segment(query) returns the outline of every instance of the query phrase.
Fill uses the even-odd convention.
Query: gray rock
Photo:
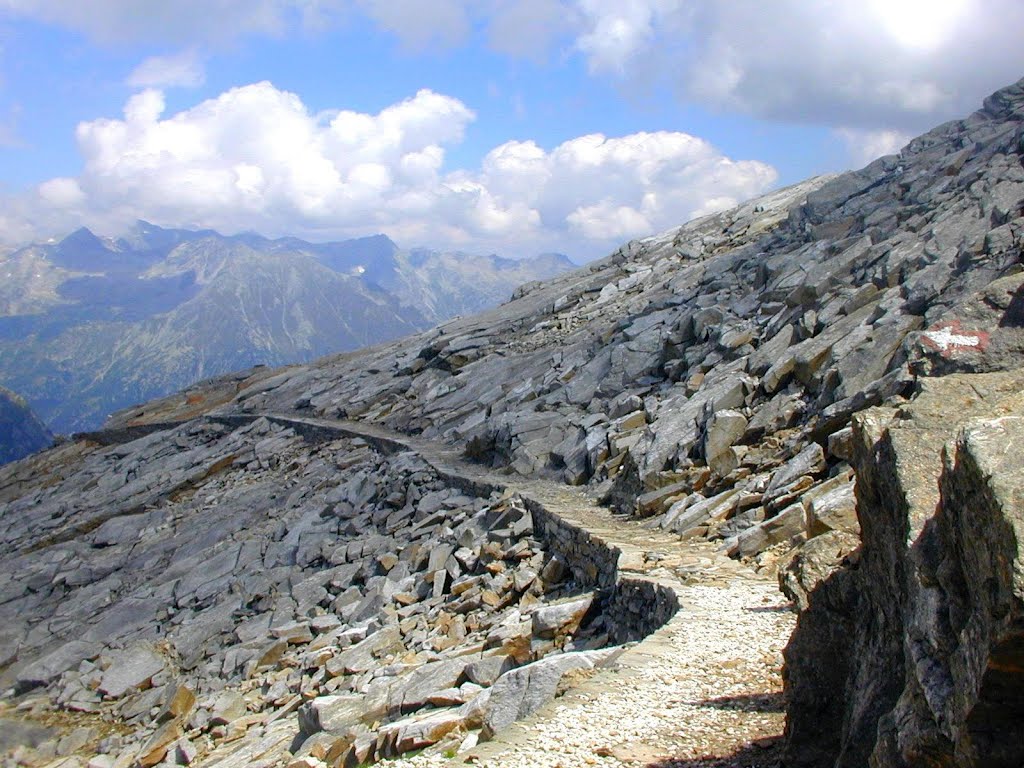
[[[801,503],[795,503],[784,509],[776,515],[744,530],[733,539],[725,543],[724,548],[731,557],[750,557],[759,553],[773,545],[784,542],[793,542],[806,532],[805,510]]]
[[[734,466],[722,472],[723,465],[719,460],[743,435],[747,427],[748,421],[740,412],[733,410],[721,410],[713,413],[706,423],[703,441],[703,453],[708,466],[720,476],[727,474]]]
[[[695,494],[688,497],[678,502],[670,508],[662,525],[666,529],[681,533],[713,520],[723,520],[732,515],[742,495],[742,491],[736,488],[732,488],[708,498]]]
[[[898,413],[876,408],[854,420],[857,506],[863,539],[862,554],[850,564],[810,563],[811,576],[802,575],[807,566],[795,563],[785,579],[805,607],[786,653],[788,668],[787,764],[808,765],[834,760],[843,751],[855,760],[877,764],[1009,765],[1023,756],[1019,735],[1006,719],[1014,709],[1003,692],[1017,665],[1017,616],[1021,599],[1015,572],[1019,534],[1020,454],[1014,447],[1024,439],[1024,423],[1010,414],[1024,406],[1020,373],[944,377],[928,381],[913,403]]]
[[[509,670],[514,664],[510,657],[503,655],[492,655],[470,662],[466,667],[464,673],[467,680],[480,686],[489,687],[503,674]]]
[[[662,469],[670,462],[687,453],[698,440],[703,414],[708,411],[736,409],[744,404],[747,393],[751,387],[749,380],[741,376],[727,376],[718,381],[704,385],[692,398],[684,395],[666,399],[661,408],[650,446],[646,452],[643,464],[644,471],[657,471]]]
[[[246,700],[236,691],[223,691],[214,701],[211,713],[211,724],[228,724],[244,716],[247,712]]]
[[[431,695],[441,690],[456,687],[462,680],[466,669],[472,659],[464,656],[427,663],[410,674],[398,679],[392,688],[389,697],[389,702],[391,710],[405,713],[422,708],[429,700]]]
[[[834,458],[846,461],[852,460],[853,443],[852,428],[846,427],[830,435],[828,439],[828,455]]]
[[[301,622],[297,622],[293,621],[270,628],[271,635],[276,638],[284,640],[290,644],[299,644],[306,643],[312,640],[312,630],[309,622],[305,621]]]
[[[363,697],[355,695],[331,695],[316,697],[299,708],[299,724],[302,732],[308,735],[324,731],[334,734],[342,734],[361,723],[364,715]]]
[[[779,582],[781,591],[792,601],[801,613],[807,612],[810,606],[811,596],[818,587],[839,571],[852,560],[861,543],[859,537],[844,531],[829,531],[811,539],[802,547],[793,550],[788,558],[779,566]]]
[[[109,658],[109,664],[98,685],[98,689],[111,699],[121,697],[131,690],[139,688],[149,682],[151,678],[163,671],[166,667],[162,658],[150,645],[137,645]]]
[[[379,664],[379,658],[402,647],[401,642],[401,633],[398,627],[385,627],[335,656],[327,663],[326,668],[329,674],[336,676],[342,674],[352,674],[369,671]]]
[[[808,535],[813,537],[832,530],[838,530],[859,536],[860,528],[856,513],[856,506],[853,480],[844,474],[830,479],[804,494],[801,499],[806,511],[806,527]]]
[[[764,494],[764,502],[767,506],[774,500],[785,495],[804,477],[814,476],[824,471],[827,466],[823,449],[816,443],[810,443],[794,457],[773,474]]]
[[[446,736],[462,727],[463,719],[457,709],[431,711],[419,714],[382,726],[378,731],[376,755],[384,757],[396,756],[406,752],[421,749],[437,743]]]
[[[64,672],[78,665],[82,660],[94,657],[101,648],[100,644],[83,641],[72,641],[62,645],[18,671],[16,678],[16,682],[18,690],[26,690],[39,686],[47,684]]]
[[[490,690],[483,722],[482,737],[489,738],[515,721],[531,714],[555,697],[560,682],[564,675],[577,670],[588,671],[609,657],[609,653],[604,651],[590,651],[559,654],[507,672],[496,681]]]
[[[0,722],[0,752],[12,751],[20,746],[36,748],[54,736],[57,732],[52,728],[18,719],[2,718]]]
[[[538,609],[532,614],[532,631],[535,636],[548,639],[558,636],[575,634],[593,604],[595,594],[591,593],[564,602],[554,603]]]

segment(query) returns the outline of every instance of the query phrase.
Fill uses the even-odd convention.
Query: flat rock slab
[[[109,666],[104,673],[99,685],[99,691],[111,698],[117,698],[134,689],[140,688],[156,675],[164,670],[164,660],[150,645],[137,645],[111,657]]]
[[[568,653],[550,656],[533,663],[511,670],[500,677],[491,688],[484,720],[483,734],[491,737],[504,728],[536,711],[555,697],[560,682],[567,673],[578,670],[590,670],[610,655],[608,651]]]
[[[83,660],[94,656],[101,648],[100,644],[83,641],[72,641],[65,644],[36,660],[18,673],[16,679],[18,689],[25,690],[42,685],[46,685],[65,671],[76,666]]]

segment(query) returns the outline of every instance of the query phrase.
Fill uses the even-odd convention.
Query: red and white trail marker
[[[929,347],[940,352],[942,356],[948,358],[956,353],[968,351],[983,351],[989,344],[989,332],[964,330],[958,320],[948,322],[939,324],[922,333],[922,340]]]

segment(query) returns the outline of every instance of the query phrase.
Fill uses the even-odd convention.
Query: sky
[[[204,227],[324,241],[384,232],[401,245],[496,253],[516,257],[557,250],[581,262],[604,255],[626,240],[655,233],[812,175],[859,167],[939,123],[970,114],[989,93],[1024,76],[1024,1],[1004,0],[386,0],[0,0],[0,244],[60,237],[81,225],[114,236],[139,218],[168,227]]]

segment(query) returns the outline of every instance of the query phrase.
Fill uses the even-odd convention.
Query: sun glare
[[[869,8],[885,32],[904,47],[923,50],[931,50],[942,44],[952,36],[957,25],[970,5],[970,0],[869,0]]]

